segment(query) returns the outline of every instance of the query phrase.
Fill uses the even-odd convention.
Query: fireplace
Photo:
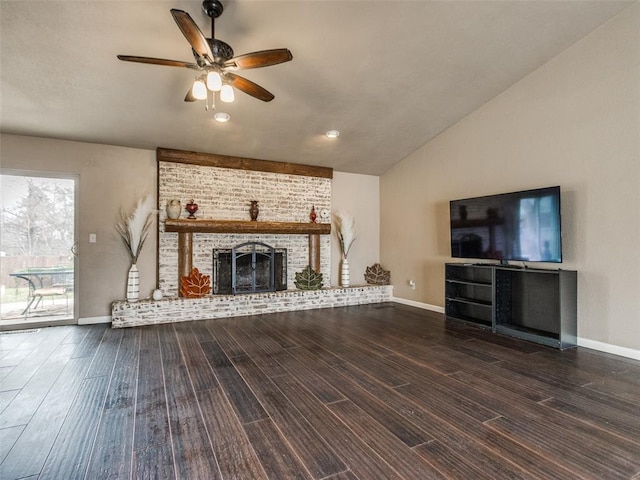
[[[287,290],[286,249],[277,249],[261,242],[246,242],[229,249],[213,249],[213,294],[238,294],[280,291]]]
[[[159,209],[157,266],[158,286],[166,297],[178,296],[181,278],[190,274],[193,268],[198,268],[202,274],[211,276],[212,288],[215,281],[212,254],[214,249],[230,249],[235,245],[250,241],[266,243],[274,247],[286,249],[287,282],[281,289],[294,289],[294,275],[310,264],[328,280],[331,276],[331,223],[310,223],[309,213],[312,205],[318,211],[331,208],[333,170],[329,168],[225,156],[199,152],[191,152],[158,148],[156,152],[158,163],[158,205]],[[173,199],[178,199],[184,204],[195,196],[199,209],[196,220],[167,218],[165,206]],[[261,211],[257,221],[249,221],[249,202],[252,198],[260,201]],[[231,292],[229,281],[226,291]]]

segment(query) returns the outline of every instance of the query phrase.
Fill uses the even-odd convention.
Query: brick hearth
[[[311,291],[295,290],[255,294],[237,295],[216,295],[195,299],[188,299],[176,297],[166,298],[160,301],[144,300],[134,303],[123,301],[115,301],[112,305],[112,327],[116,328],[209,319],[291,311],[336,307],[386,302],[391,301],[393,288],[389,285],[381,286],[367,285],[344,288],[329,288]]]

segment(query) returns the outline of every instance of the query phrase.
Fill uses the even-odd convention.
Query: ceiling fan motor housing
[[[210,39],[208,38],[206,39],[209,44],[212,52],[214,56],[216,62],[223,62],[230,59],[234,57],[234,52],[231,46],[225,42],[218,39],[212,38]]]
[[[234,57],[234,52],[230,45],[227,44],[227,43],[217,39],[212,39],[206,38],[207,41],[213,54],[214,58],[214,62],[219,64],[224,62]],[[198,54],[193,48],[192,51],[198,65],[202,68],[207,66],[207,62],[202,58]]]

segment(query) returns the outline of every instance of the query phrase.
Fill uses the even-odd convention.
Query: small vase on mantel
[[[180,200],[176,199],[173,199],[168,202],[166,207],[167,215],[168,219],[178,219],[182,211]]]
[[[341,267],[341,281],[340,283],[342,287],[349,287],[350,285],[350,278],[349,265],[347,257],[343,257]]]
[[[127,290],[127,294],[126,298],[128,302],[137,302],[139,298],[139,272],[136,263],[133,263],[130,268],[128,274]]]
[[[185,208],[189,214],[188,219],[196,219],[195,214],[198,210],[198,204],[195,203],[193,199],[185,206]]]
[[[250,202],[250,208],[249,210],[251,221],[257,221],[258,216],[259,214],[259,210],[258,201],[254,200],[253,200],[251,201]]]

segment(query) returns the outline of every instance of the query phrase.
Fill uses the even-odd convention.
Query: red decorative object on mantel
[[[258,216],[259,214],[259,210],[258,201],[256,200],[251,200],[250,203],[250,210],[249,208],[250,217],[251,221],[257,221]]]
[[[311,212],[310,213],[310,217],[311,223],[316,223],[317,215],[315,210],[315,206],[312,206]]]
[[[195,214],[196,213],[198,209],[198,205],[196,203],[195,204],[193,198],[185,207],[185,208],[189,214],[188,219],[196,219]]]
[[[210,276],[201,274],[197,268],[193,268],[189,276],[181,276],[180,295],[185,298],[199,298],[208,295],[211,291]]]

